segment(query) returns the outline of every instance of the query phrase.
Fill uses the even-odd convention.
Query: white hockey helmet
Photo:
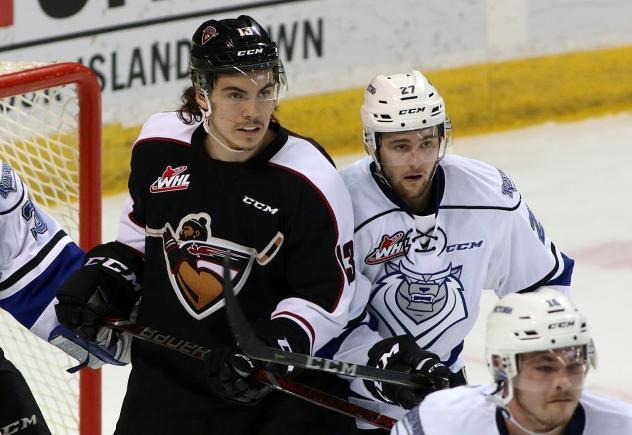
[[[451,139],[451,124],[447,116],[443,99],[426,77],[418,71],[414,70],[406,73],[379,75],[372,79],[364,94],[364,102],[361,108],[361,116],[363,125],[365,149],[380,170],[380,163],[378,153],[379,142],[376,133],[397,132],[424,129],[435,126],[441,139],[437,162],[444,156],[445,150]]]
[[[519,356],[526,353],[552,350],[569,347],[579,348],[591,366],[596,367],[596,353],[585,317],[564,294],[551,288],[543,287],[537,291],[521,294],[517,293],[506,295],[497,302],[487,318],[486,345],[486,363],[495,381],[507,387],[506,395],[502,397],[502,403],[507,404],[513,396],[513,378],[518,375],[520,368]]]

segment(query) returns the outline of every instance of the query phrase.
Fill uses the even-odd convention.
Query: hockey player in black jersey
[[[116,433],[123,434],[335,434],[340,421],[328,411],[267,390],[248,377],[242,368],[259,364],[239,356],[223,310],[221,275],[224,256],[231,255],[232,283],[239,300],[261,339],[269,345],[309,355],[338,334],[348,321],[349,304],[354,294],[353,215],[350,196],[330,159],[318,144],[284,129],[273,116],[286,87],[285,73],[274,42],[253,18],[242,16],[232,19],[204,21],[192,37],[190,72],[193,85],[184,92],[179,111],[154,114],[145,124],[133,148],[128,202],[122,215],[118,239],[89,251],[84,267],[59,288],[57,313],[61,321],[90,340],[105,316],[127,317],[138,300],[138,322],[214,350],[206,367],[179,354],[137,341],[132,344],[132,369]],[[308,383],[306,376],[327,377],[305,373],[299,379]],[[285,374],[285,368],[268,367]]]

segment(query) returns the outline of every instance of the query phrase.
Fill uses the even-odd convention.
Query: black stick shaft
[[[274,389],[331,410],[385,429],[391,429],[396,421],[392,417],[386,416],[311,387],[271,373],[263,369],[259,369],[253,374],[254,378]],[[211,350],[171,335],[161,333],[155,329],[143,326],[126,321],[119,321],[111,320],[103,322],[107,327],[121,331],[139,339],[143,340],[202,361]]]

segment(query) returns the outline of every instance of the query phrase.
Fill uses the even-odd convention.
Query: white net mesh
[[[75,241],[79,241],[79,176],[78,121],[79,105],[74,85],[66,85],[0,99],[0,159],[9,163],[29,187],[32,198],[54,216]],[[9,359],[20,369],[30,386],[53,434],[79,434],[79,374],[67,374],[65,369],[76,365],[75,361],[51,345],[33,335],[0,309],[0,345]],[[0,62],[0,75],[36,67],[42,64],[32,63]]]

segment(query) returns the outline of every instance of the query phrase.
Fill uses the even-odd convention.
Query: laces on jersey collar
[[[426,243],[420,242],[421,249],[415,248],[415,253],[421,253],[434,251],[436,248],[435,246],[429,247],[430,240],[438,240],[438,236],[432,234],[434,229],[427,232],[421,231],[423,230],[416,229],[417,235],[411,238],[411,242],[414,243],[421,238],[424,237],[428,239]]]

